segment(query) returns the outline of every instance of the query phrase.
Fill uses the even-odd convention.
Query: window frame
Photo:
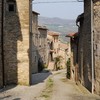
[[[7,12],[12,13],[12,12],[16,12],[16,3],[13,1],[8,1],[7,4]],[[13,10],[11,11],[10,12],[10,8],[8,8],[12,5],[13,6]]]

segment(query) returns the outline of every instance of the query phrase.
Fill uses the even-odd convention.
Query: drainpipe
[[[3,36],[4,34],[3,33],[4,29],[3,31],[4,21],[4,0],[2,0],[2,7],[1,11],[2,9],[1,22],[1,53],[2,59],[1,57],[2,61],[2,72],[3,84],[3,88],[5,85],[5,79],[4,68],[5,70],[4,65],[4,46],[3,48],[4,44],[4,40]]]
[[[93,0],[91,0],[91,61],[92,73],[92,93],[94,93],[94,53],[93,55],[94,51],[93,38]]]

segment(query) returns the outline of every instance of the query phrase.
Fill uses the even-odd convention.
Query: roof
[[[47,30],[48,30],[46,26],[38,26],[38,29]]]
[[[32,13],[34,13],[38,15],[39,15],[41,14],[35,11],[32,11]]]
[[[59,36],[59,33],[57,32],[52,31],[48,31],[48,35],[55,36]]]
[[[78,35],[78,32],[74,33],[71,33],[65,36],[68,37],[74,37]]]

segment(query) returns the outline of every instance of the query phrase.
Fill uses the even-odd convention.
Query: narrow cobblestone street
[[[1,91],[0,94],[0,100],[100,100],[100,97],[92,94],[85,89],[85,88],[80,85],[77,86],[74,82],[71,81],[66,79],[66,70],[60,70],[62,71],[52,72],[54,73],[46,72],[45,72],[33,75],[33,81],[36,81],[32,83],[34,84],[34,85],[30,87],[24,86],[10,87],[10,90],[9,88],[8,86],[5,90],[7,91]],[[41,79],[40,77],[41,75]]]

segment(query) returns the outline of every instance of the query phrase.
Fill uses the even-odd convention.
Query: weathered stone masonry
[[[30,85],[31,81],[31,76],[30,67],[31,69],[30,62],[31,60],[30,55],[30,51],[31,47],[30,42],[30,13],[29,15],[30,9],[30,1],[28,0],[4,0],[4,30],[3,34],[4,42],[4,69],[5,67],[4,71],[5,75],[4,79],[5,81],[5,85],[14,83],[15,84]],[[0,85],[2,84],[1,77],[1,61],[0,64]],[[0,28],[1,26],[1,20],[0,21]],[[0,5],[1,3],[1,1],[2,0],[0,0]],[[1,15],[0,15],[0,19],[1,19]],[[1,60],[1,55],[0,58]],[[1,14],[1,10],[0,13]],[[1,8],[1,5],[0,6]]]
[[[38,58],[39,60],[38,53],[38,43],[39,45],[38,41],[39,43],[38,38],[38,15],[40,14],[34,11],[32,11],[32,73],[37,73],[38,71]]]
[[[39,59],[42,65],[43,62],[43,65],[48,65],[48,58],[47,54],[48,56],[47,52],[48,54],[47,49],[47,28],[45,27],[38,27],[39,35],[39,45],[38,49],[39,53]]]
[[[100,95],[100,0],[93,0],[94,2],[93,1],[94,5],[93,9],[94,7],[93,11],[94,10],[93,14],[94,12],[93,16],[94,14],[94,21],[93,19],[94,27],[93,25],[94,29],[94,67],[95,81],[95,90],[94,90],[96,94]]]
[[[1,39],[2,29],[1,31],[2,25],[2,0],[0,0],[0,86],[1,88],[3,84],[2,75],[2,58],[1,49],[2,51],[1,44]]]
[[[82,32],[83,30],[82,38],[83,36],[82,42],[83,40],[82,45],[83,46],[82,49],[81,55],[82,53],[81,57],[83,57],[82,60],[83,58],[83,62],[80,62],[84,65],[80,66],[84,68],[82,68],[82,72],[81,72],[83,77],[82,78],[82,83],[87,89],[91,91],[92,89],[92,71],[91,67],[92,69],[91,64],[91,0],[84,0],[84,22],[83,25],[84,23],[83,28]]]
[[[91,5],[91,0],[84,0],[84,18],[82,23],[81,21],[81,25],[79,31],[79,45],[78,49],[79,47],[78,57],[79,61],[78,59],[79,71],[79,79],[84,86],[89,90],[91,91],[93,90],[96,94],[100,95],[100,0],[93,0],[93,5]],[[93,64],[94,69],[92,69],[92,46],[91,48],[92,40],[90,39],[93,39],[93,60],[94,58],[93,62],[94,66]],[[91,21],[93,20],[93,26],[91,22]],[[93,38],[91,38],[92,36],[92,32],[93,34]],[[92,84],[94,84],[93,88],[92,85]],[[93,12],[93,16],[91,16],[92,14]],[[93,27],[93,32],[92,30]],[[94,78],[94,83],[93,81]],[[94,74],[93,72],[94,70]]]
[[[83,83],[87,89],[88,88],[91,91],[93,87],[92,86],[93,83],[92,78],[94,78],[94,90],[93,90],[96,94],[100,95],[100,0],[93,0],[93,6],[92,8],[91,1],[92,0],[84,0],[84,15],[83,36],[82,36],[84,41],[83,44],[83,73],[82,71],[83,75]],[[94,66],[93,64],[94,69],[92,69],[92,57],[91,55],[92,51],[91,47],[91,43],[92,39],[91,41],[92,33],[92,27],[93,29],[93,48],[94,48],[93,53],[93,57],[94,61],[93,59]],[[93,8],[93,15],[91,18],[91,14]],[[92,26],[91,20],[93,20],[93,24]],[[92,70],[94,70],[94,73],[92,73]],[[91,75],[94,74],[94,77]]]

